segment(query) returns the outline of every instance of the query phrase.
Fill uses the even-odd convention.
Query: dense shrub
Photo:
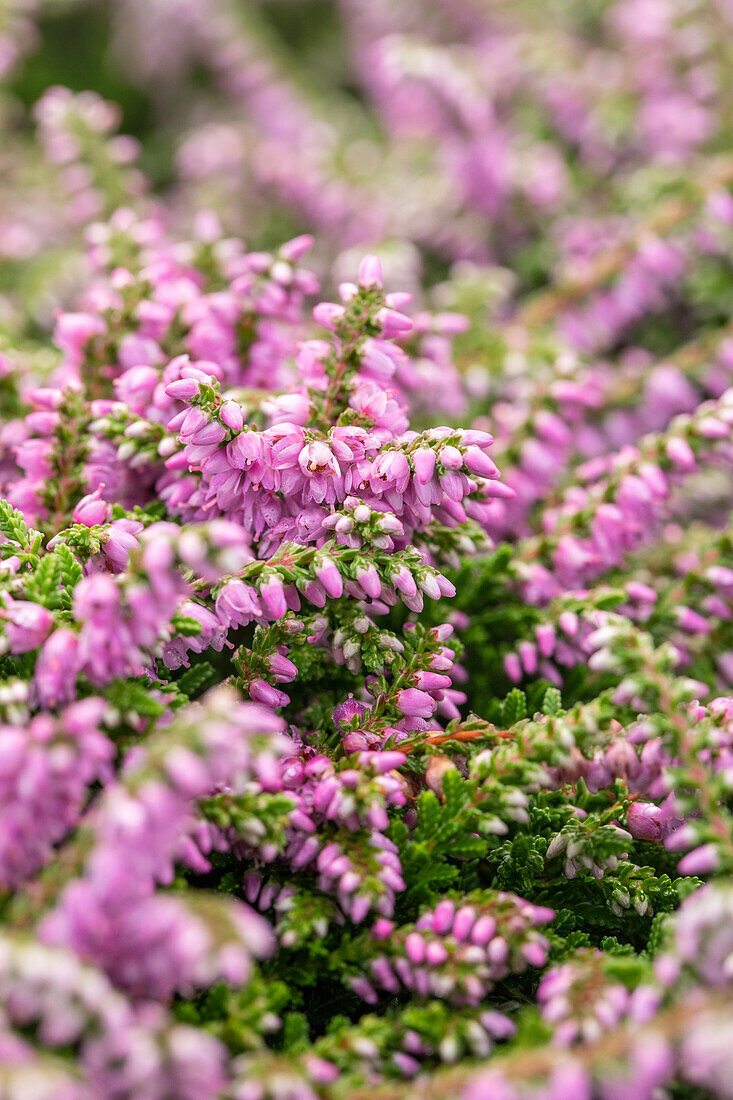
[[[612,0],[608,3],[312,0],[127,0],[86,4],[6,3],[0,33],[3,156],[0,285],[0,1096],[17,1100],[428,1100],[561,1100],[733,1096],[733,327],[733,169],[729,94],[733,13],[727,0]]]

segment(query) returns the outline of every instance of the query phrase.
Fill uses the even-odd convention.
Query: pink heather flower
[[[11,653],[20,654],[36,649],[46,640],[53,626],[53,615],[42,605],[28,601],[14,601],[9,599],[5,607],[0,606],[0,619],[4,624],[4,629]]]
[[[675,614],[679,627],[684,631],[688,633],[708,633],[711,629],[711,624],[702,616],[691,608],[684,606],[680,606],[675,609]]]
[[[312,339],[300,343],[295,356],[295,362],[301,375],[311,382],[316,379],[324,378],[325,372],[324,364],[328,359],[331,350],[328,342],[324,340]]]
[[[200,382],[193,378],[183,378],[170,382],[165,388],[165,393],[171,398],[184,401],[189,401],[198,396],[200,388]]]
[[[518,648],[519,656],[523,667],[526,673],[531,676],[534,675],[537,669],[537,650],[535,646],[526,640],[519,642]]]
[[[572,637],[576,634],[579,628],[579,622],[578,617],[573,611],[565,611],[561,613],[558,621],[561,629],[564,633]]]
[[[450,677],[434,672],[422,670],[418,670],[414,676],[414,684],[421,690],[430,692],[452,687],[452,682]]]
[[[337,728],[340,727],[342,722],[349,723],[356,717],[361,722],[368,709],[365,704],[360,703],[350,696],[346,701],[336,706],[332,712],[332,719]]]
[[[287,605],[284,588],[282,582],[278,576],[271,576],[260,587],[260,594],[264,608],[272,619],[276,620],[284,617],[287,612]]]
[[[348,754],[352,754],[369,749],[371,740],[375,739],[359,730],[348,733],[344,737],[342,743],[344,751]],[[375,740],[381,740],[379,737]]]
[[[436,457],[435,453],[431,448],[421,447],[416,450],[412,456],[415,473],[418,482],[422,484],[427,484],[432,478],[434,474],[436,465]]]
[[[367,255],[362,260],[358,269],[358,282],[360,286],[366,289],[381,288],[383,284],[383,277],[381,264],[379,259],[373,255]]]
[[[523,673],[520,659],[516,653],[509,653],[504,657],[503,664],[504,670],[509,680],[515,683],[519,683],[522,679]]]
[[[276,682],[288,683],[294,681],[298,673],[297,666],[285,656],[279,653],[274,653],[267,657],[267,665],[269,670]]]
[[[78,636],[66,628],[58,628],[44,643],[37,659],[34,674],[34,687],[40,703],[44,708],[52,708],[75,699],[76,692],[76,681],[80,665]]]
[[[463,461],[467,469],[471,472],[487,478],[494,479],[499,477],[500,473],[497,467],[491,458],[482,450],[478,447],[474,446],[469,446],[464,453],[463,457]]]
[[[390,339],[404,335],[412,330],[413,326],[412,320],[405,315],[395,310],[387,308],[381,308],[376,315],[376,322],[381,328],[383,334],[386,339]]]
[[[345,315],[344,307],[335,303],[321,302],[314,307],[313,312],[313,316],[316,322],[326,328],[334,331],[338,325],[343,319]]]
[[[414,578],[411,572],[405,567],[401,565],[390,574],[390,580],[395,589],[408,597],[414,597],[417,592],[417,586]]]
[[[409,688],[398,692],[395,698],[396,705],[403,714],[410,717],[430,718],[434,713],[437,705],[436,701],[427,692],[414,688]]]
[[[413,295],[408,292],[390,292],[385,297],[385,303],[390,309],[399,310],[408,305],[413,300]],[[413,322],[413,328],[415,323]]]
[[[341,473],[339,464],[332,450],[324,442],[312,442],[302,448],[298,456],[298,462],[301,469],[307,476],[316,476],[320,474],[337,475]]]
[[[324,557],[317,564],[315,570],[316,576],[330,598],[337,598],[341,596],[343,591],[343,579],[334,561],[330,558]]]
[[[666,445],[666,450],[667,456],[674,465],[684,472],[688,472],[694,470],[697,464],[694,453],[688,442],[682,438],[676,436],[669,439]]]
[[[349,303],[358,293],[358,287],[352,282],[339,283],[338,290],[339,296],[345,305]]]
[[[356,567],[356,578],[357,581],[368,597],[372,599],[378,599],[381,594],[382,586],[377,572],[374,566],[370,563]]]
[[[104,556],[117,572],[126,569],[131,551],[139,545],[138,536],[142,530],[142,524],[128,520],[123,519],[111,522],[102,543],[102,548]]]
[[[674,954],[659,957],[658,966],[665,971],[670,970],[673,982],[677,976],[676,970],[682,962],[712,987],[722,987],[731,981],[731,956],[733,952],[733,898],[729,883],[721,881],[706,886],[691,894],[683,903],[676,917],[674,927]]]
[[[158,370],[151,366],[145,365],[139,365],[125,371],[121,377],[114,380],[114,385],[117,399],[126,403],[136,412],[143,413],[150,402],[153,394],[160,381],[160,375]]]
[[[549,624],[540,624],[536,629],[536,635],[538,648],[542,657],[547,657],[551,656],[554,650],[556,640],[556,636],[554,626]]]
[[[679,862],[678,869],[681,875],[703,875],[712,873],[719,866],[719,858],[715,844],[708,843],[689,852]]]
[[[236,402],[231,400],[223,403],[219,411],[220,418],[223,424],[235,431],[240,431],[244,426],[244,414],[240,405]]]
[[[262,679],[255,679],[250,683],[248,688],[250,696],[254,702],[261,703],[269,707],[275,708],[285,706],[289,701],[286,695]]]
[[[379,493],[385,492],[389,489],[393,489],[402,494],[407,488],[410,478],[410,471],[409,462],[406,455],[399,451],[386,451],[377,456],[371,466],[370,483],[373,491]]]
[[[164,359],[160,348],[156,342],[148,337],[144,337],[137,333],[129,333],[121,340],[117,355],[118,361],[125,371],[129,372],[139,367],[149,368],[153,364],[159,363]]]
[[[89,527],[104,523],[111,517],[111,506],[100,497],[104,487],[103,483],[91,494],[82,497],[74,508],[73,517],[74,522]]]
[[[295,264],[306,255],[313,245],[315,239],[310,235],[304,234],[290,240],[280,247],[279,252],[281,257],[291,264]]]
[[[363,765],[368,765],[377,774],[383,775],[403,765],[407,759],[404,753],[393,750],[388,751],[372,752],[362,754],[359,759],[359,763]]]
[[[395,360],[393,347],[386,342],[369,338],[364,343],[361,350],[361,373],[370,377],[382,384],[388,383],[394,375],[398,365]]]
[[[242,626],[260,616],[262,612],[259,599],[256,592],[242,581],[236,578],[227,581],[220,590],[216,597],[215,606],[218,617],[225,625]]]
[[[89,620],[110,623],[109,615],[118,607],[120,600],[120,590],[112,577],[100,574],[96,574],[83,578],[77,585],[74,594],[74,610],[78,618],[82,621]]]
[[[207,423],[201,424],[193,430],[186,433],[187,442],[200,446],[206,446],[220,442],[226,437],[227,433],[223,425],[215,420],[212,420]]]
[[[74,359],[78,357],[87,343],[93,336],[102,334],[105,330],[105,325],[100,317],[87,313],[61,312],[57,319],[54,334],[54,339],[58,347],[63,351],[70,353]]]
[[[226,446],[226,453],[229,464],[235,469],[246,470],[262,460],[265,452],[265,445],[262,437],[258,432],[250,430],[239,434]]]
[[[664,812],[661,808],[651,803],[633,802],[627,812],[627,827],[634,838],[645,840],[660,840],[664,834],[663,830]]]
[[[295,393],[291,394],[282,394],[263,402],[263,408],[268,414],[273,423],[287,422],[302,425],[309,420],[311,413],[311,400],[306,394]]]

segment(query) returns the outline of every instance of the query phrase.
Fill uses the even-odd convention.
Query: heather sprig
[[[733,549],[731,539],[733,213],[730,15],[723,0],[610,0],[600,5],[475,4],[472,0],[238,5],[226,0],[8,1],[0,14],[0,852],[0,1096],[13,1100],[408,1100],[573,1100],[731,1095]],[[76,92],[47,84],[63,76],[72,41]]]

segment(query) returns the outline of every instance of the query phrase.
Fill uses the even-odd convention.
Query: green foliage
[[[556,687],[548,687],[543,698],[542,709],[545,714],[551,717],[558,716],[562,711],[562,699],[561,692]]]
[[[42,546],[42,534],[28,527],[21,512],[13,507],[8,501],[0,497],[0,532],[3,536],[3,540],[0,544],[0,556],[4,559],[10,557],[18,557],[23,564],[36,565]]]
[[[509,693],[504,700],[501,706],[501,724],[507,727],[512,726],[527,716],[527,702],[525,693],[517,688],[513,688]]]
[[[105,693],[110,704],[128,721],[134,723],[135,718],[140,717],[152,720],[161,716],[165,713],[166,705],[162,699],[155,697],[148,681],[143,678],[135,679],[124,679],[118,678],[109,685]]]
[[[178,691],[188,699],[195,699],[208,688],[213,686],[218,680],[218,672],[208,660],[193,664],[176,679],[175,686]]]

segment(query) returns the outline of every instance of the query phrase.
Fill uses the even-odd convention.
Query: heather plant
[[[730,3],[625,0],[583,5],[292,0],[32,4],[8,0],[0,21],[0,118],[11,170],[1,176],[0,289],[0,1097],[16,1100],[486,1100],[653,1100],[733,1096],[733,329]],[[76,34],[92,87],[67,89],[57,59],[66,34]]]

